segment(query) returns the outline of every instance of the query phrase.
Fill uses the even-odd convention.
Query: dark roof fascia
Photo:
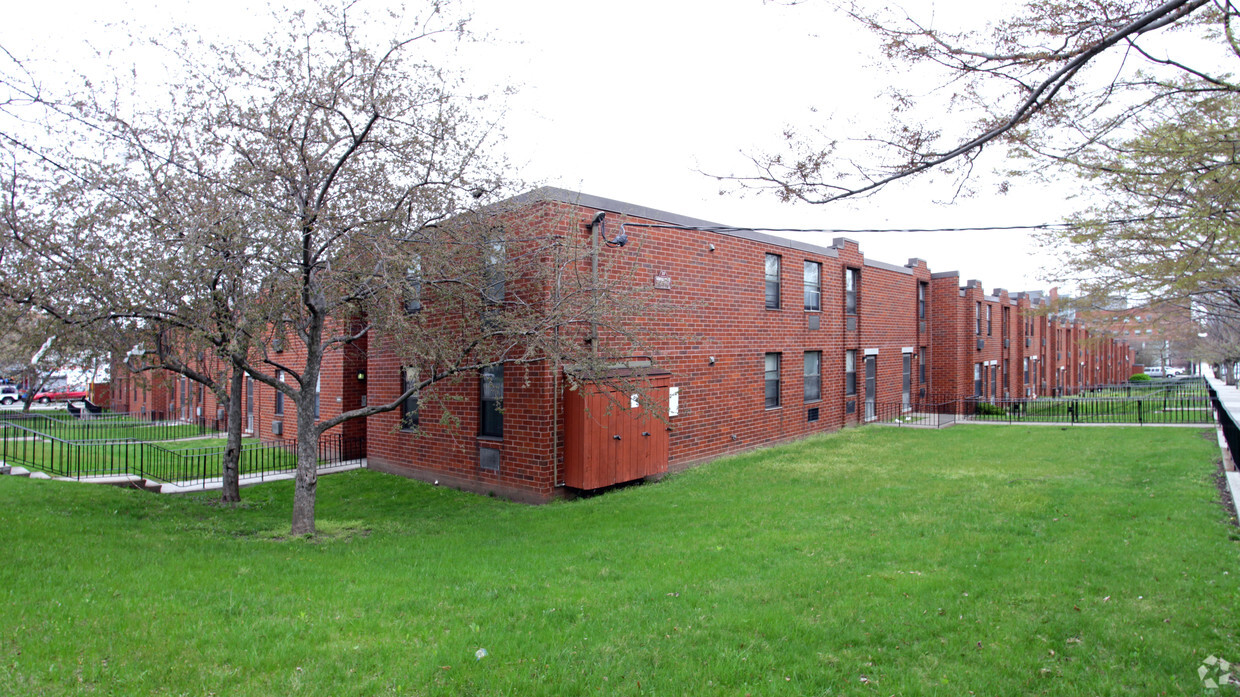
[[[906,266],[896,266],[896,265],[874,260],[867,259],[865,261],[865,266],[877,268],[910,276],[914,275],[914,270]]]
[[[930,274],[931,279],[935,279],[957,277],[960,275],[959,271],[947,271],[943,272],[939,272]]]

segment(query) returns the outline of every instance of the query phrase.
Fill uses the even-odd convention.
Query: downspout
[[[591,252],[592,274],[592,290],[597,311],[599,281],[599,267],[600,241],[602,236],[606,212],[598,212],[591,223]],[[591,324],[591,350],[594,357],[598,356],[598,328],[597,323],[592,315]]]
[[[552,458],[553,478],[552,482],[553,488],[564,486],[560,476],[559,465],[559,443],[561,435],[559,425],[560,421],[559,376],[562,369],[560,339],[560,329],[558,321],[554,328],[554,344],[556,348],[553,364],[552,384],[553,400],[553,445]],[[560,312],[559,303],[561,299],[561,277],[560,273],[561,261],[559,254],[559,244],[555,248],[555,252],[553,272],[554,276],[553,301],[555,311]],[[597,250],[593,261],[597,265]]]

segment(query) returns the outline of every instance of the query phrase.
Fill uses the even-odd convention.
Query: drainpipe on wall
[[[591,253],[593,293],[597,309],[597,302],[599,283],[599,265],[600,243],[606,212],[598,212],[591,223]],[[598,357],[598,330],[596,321],[591,319],[591,344],[592,356]]]

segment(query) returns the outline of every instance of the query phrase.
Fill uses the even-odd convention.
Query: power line
[[[1109,226],[1151,221],[1150,217],[1099,221],[1092,221],[1088,223],[1045,223],[1026,225],[983,226],[928,228],[784,228],[747,226],[693,226],[647,223],[623,223],[621,227],[638,227],[723,233],[748,231],[755,232],[786,233],[819,233],[842,234],[877,233],[922,233],[1035,230],[1066,230],[1098,225]]]

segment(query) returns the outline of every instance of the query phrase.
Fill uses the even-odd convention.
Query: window
[[[1005,339],[1009,336],[1010,318],[1010,307],[1002,307],[1002,334]]]
[[[858,306],[858,291],[860,270],[853,268],[845,268],[845,313],[853,315],[857,314]]]
[[[918,318],[923,321],[926,317],[926,304],[927,284],[924,282],[918,282],[918,294],[917,298],[918,306]]]
[[[845,366],[846,390],[845,395],[854,397],[857,393],[857,368],[856,363],[857,353],[855,349],[845,351]]]
[[[992,313],[993,305],[987,304],[985,308],[986,326],[986,332],[987,336],[992,336]]]
[[[410,261],[410,265],[406,272],[404,295],[404,309],[407,314],[412,314],[421,310],[423,306],[422,301],[422,272],[420,256],[414,255]]]
[[[804,265],[804,310],[809,311],[821,311],[821,263],[806,261]]]
[[[919,350],[919,383],[924,385],[926,382],[926,366],[927,362],[926,357],[927,352],[925,347],[921,347]]]
[[[765,254],[765,307],[768,309],[778,309],[780,306],[780,269],[781,257],[773,254]]]
[[[764,357],[764,372],[765,406],[767,409],[780,407],[780,361],[781,355],[777,353],[766,353]]]
[[[982,317],[982,303],[978,300],[975,307],[975,313],[976,333],[978,336],[982,335],[983,320]]]
[[[246,424],[245,431],[253,433],[254,429],[254,385],[252,377],[247,376],[245,385],[246,389],[245,401],[246,407]]]
[[[902,399],[902,409],[906,411],[911,408],[912,374],[912,368],[913,352],[902,353],[902,373],[901,377]]]
[[[807,403],[821,399],[821,351],[807,351],[804,356],[804,398]]]
[[[499,438],[503,436],[503,415],[502,411],[503,389],[503,365],[497,365],[485,368],[481,371],[480,384],[480,402],[481,406],[479,435]]]
[[[283,392],[276,388],[274,398],[274,413],[276,416],[280,416],[284,414],[284,396]],[[284,374],[282,370],[277,370],[275,375],[276,381],[283,383],[284,381]]]
[[[979,398],[982,397],[983,386],[982,369],[982,363],[974,363],[974,375],[975,397]]]
[[[401,402],[400,411],[400,429],[408,431],[416,430],[420,423],[419,412],[418,393],[414,392],[408,396]],[[419,382],[417,367],[401,367],[401,392],[403,393],[411,387]]]
[[[864,356],[865,383],[865,417],[866,421],[874,420],[877,416],[877,372],[876,367],[877,359],[877,355],[872,354]]]
[[[484,297],[488,303],[496,305],[502,304],[504,299],[506,274],[504,265],[506,257],[505,246],[503,240],[497,239],[489,242],[486,254],[484,274],[485,278]]]
[[[321,412],[320,408],[321,406],[321,372],[316,381],[315,402],[315,419],[319,419]]]
[[[1023,364],[1024,384],[1029,384],[1029,358],[1023,358]]]

